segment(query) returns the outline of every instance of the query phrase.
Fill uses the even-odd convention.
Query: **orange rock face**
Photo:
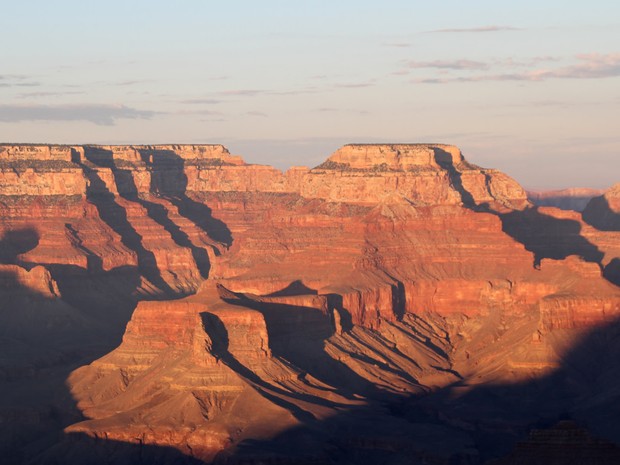
[[[563,399],[575,399],[591,389],[562,365],[577,343],[597,328],[612,325],[620,313],[620,294],[614,272],[620,256],[620,238],[614,215],[620,210],[615,189],[592,201],[583,214],[530,205],[524,190],[506,174],[468,164],[458,148],[447,145],[385,145],[346,145],[315,169],[295,168],[283,173],[271,167],[247,164],[218,145],[95,146],[0,146],[0,290],[6,298],[2,308],[3,340],[19,358],[7,357],[0,369],[6,379],[17,380],[64,415],[42,417],[39,429],[26,425],[12,444],[32,444],[34,432],[65,430],[66,440],[49,449],[23,453],[7,442],[0,449],[22,461],[54,462],[60,457],[81,457],[94,439],[107,455],[166,463],[158,448],[191,460],[253,463],[262,459],[336,462],[333,450],[345,450],[382,463],[394,449],[413,462],[431,458],[437,463],[477,463],[472,443],[487,444],[470,429],[511,435],[543,409],[532,399],[531,410],[492,403],[496,396],[475,396],[490,386],[526,386],[531,379],[570,378]],[[37,375],[57,373],[57,389],[46,396],[35,390]],[[8,384],[6,399],[22,402],[24,411],[45,411],[22,400]],[[504,387],[510,400],[524,396],[518,388]],[[442,395],[463,401],[446,411]],[[25,349],[48,330],[46,338],[37,350]],[[559,414],[566,405],[552,402],[551,411]],[[18,371],[16,359],[31,368]]]

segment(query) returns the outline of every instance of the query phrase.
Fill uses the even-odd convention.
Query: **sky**
[[[279,168],[318,165],[344,143],[448,143],[459,146],[470,162],[504,171],[530,189],[551,189],[575,186],[605,188],[620,180],[620,1],[497,1],[340,0],[336,1],[232,0],[127,1],[4,0],[0,20],[0,142],[99,144],[221,143],[250,163],[271,164]]]

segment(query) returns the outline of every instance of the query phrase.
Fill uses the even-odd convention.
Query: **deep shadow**
[[[108,188],[95,169],[90,167],[83,162],[81,166],[88,181],[87,190],[87,199],[97,207],[100,218],[119,235],[123,244],[129,249],[136,253],[139,270],[150,282],[162,291],[170,295],[175,293],[162,277],[153,252],[145,248],[142,242],[142,237],[129,222],[125,209],[116,202],[114,195]],[[85,155],[88,160],[90,151],[85,147]]]
[[[620,286],[620,258],[614,258],[605,267],[603,271],[603,276],[608,280],[616,285]]]
[[[92,307],[74,307],[62,296],[61,278],[72,279],[70,275],[54,276],[58,290],[50,283],[49,288],[35,287],[45,282],[34,281],[31,288],[20,279],[19,266],[22,274],[37,267],[38,263],[24,261],[20,256],[38,245],[39,234],[33,227],[7,231],[0,239],[1,263],[13,265],[0,270],[0,419],[0,463],[14,465],[39,462],[36,455],[61,440],[63,428],[84,419],[67,390],[65,382],[70,372],[108,352],[120,341],[121,329],[126,321],[109,321],[110,326],[96,319],[98,315],[88,311]],[[85,275],[89,271],[74,267]],[[49,271],[51,265],[43,264]],[[116,334],[109,330],[116,327]]]
[[[567,441],[566,437],[550,437],[548,444],[542,439],[541,454],[548,462],[532,461],[532,453],[519,461],[497,463],[515,464],[536,463],[563,464],[568,462],[556,461],[566,457],[566,447],[573,448],[574,457],[580,459],[569,463],[588,465],[610,465],[620,463],[620,448],[612,444],[620,442],[620,392],[615,388],[620,380],[620,368],[616,361],[620,353],[620,321],[590,330],[564,357],[560,367],[545,376],[513,384],[490,384],[474,386],[463,392],[467,382],[460,381],[430,394],[393,399],[388,405],[389,414],[371,409],[351,410],[314,425],[305,425],[285,432],[269,441],[249,441],[240,445],[233,455],[223,455],[218,463],[234,464],[251,462],[252,457],[285,461],[288,452],[294,458],[293,463],[359,464],[392,463],[440,463],[476,465],[507,456],[519,441],[525,441],[532,430],[549,428],[568,417],[601,441],[583,442],[552,442]]]
[[[228,333],[224,324],[216,315],[208,313],[202,313],[203,324],[206,332],[212,340],[213,354],[249,384],[253,387],[264,397],[275,404],[289,411],[301,422],[305,424],[315,421],[314,416],[308,412],[303,410],[293,403],[286,400],[286,397],[302,398],[302,396],[298,396],[273,385],[269,384],[264,381],[247,367],[240,363],[228,349],[229,344]],[[303,400],[311,400],[307,398]]]
[[[333,334],[334,330],[331,316],[315,308],[280,303],[269,301],[261,301],[259,296],[248,297],[243,294],[236,294],[223,297],[226,302],[260,311],[264,316],[269,337],[269,345],[274,355],[281,357],[294,365],[304,374],[308,374],[334,388],[338,394],[348,399],[358,399],[360,394],[378,399],[391,397],[390,395],[353,371],[343,363],[332,358],[325,351],[325,340]],[[350,354],[354,359],[357,354]]]
[[[503,231],[525,246],[526,250],[534,253],[534,266],[538,268],[543,258],[563,259],[571,255],[577,255],[589,262],[596,263],[600,265],[604,255],[597,247],[581,235],[581,226],[579,222],[572,220],[555,218],[540,212],[538,207],[528,207],[523,210],[512,210],[508,212],[495,211],[488,203],[477,204],[471,193],[464,187],[461,174],[452,161],[452,155],[440,149],[434,148],[436,163],[447,171],[451,184],[460,195],[463,206],[477,212],[483,212],[495,214],[501,219]],[[489,175],[485,174],[487,186],[490,181]],[[599,199],[595,198],[591,203]]]
[[[204,462],[184,454],[178,450],[171,447],[144,444],[137,440],[133,443],[94,438],[82,433],[69,433],[63,442],[59,443],[37,456],[28,463],[39,465],[204,465]]]
[[[211,208],[190,198],[187,194],[188,179],[185,173],[185,160],[171,150],[156,150],[140,149],[140,154],[143,160],[151,170],[151,180],[150,191],[163,197],[175,205],[181,215],[188,219],[205,232],[213,239],[227,247],[231,247],[233,240],[231,232],[223,222],[213,217]]]
[[[452,155],[449,153],[439,148],[433,148],[435,162],[447,172],[449,177],[450,183],[455,190],[460,194],[463,205],[474,210],[476,206],[475,200],[469,191],[463,186],[461,174],[454,165]]]
[[[118,167],[113,157],[112,152],[109,152],[109,160],[106,160],[100,154],[97,159],[101,166],[109,166],[112,170],[116,185],[118,185],[119,195],[127,200],[137,203],[146,209],[148,216],[162,226],[170,236],[176,245],[190,249],[198,270],[203,278],[207,278],[210,266],[208,254],[205,249],[194,245],[187,234],[181,230],[179,226],[170,219],[167,209],[161,204],[144,199],[140,196],[131,170]]]
[[[87,258],[87,271],[91,273],[103,272],[103,259],[100,257],[84,245],[79,233],[71,223],[66,223],[65,225],[66,235],[73,247],[83,252]]]
[[[106,271],[95,271],[91,268],[85,269],[75,265],[53,264],[45,264],[57,285],[63,300],[86,315],[88,315],[102,324],[101,332],[117,344],[121,339],[128,321],[129,321],[139,299],[136,292],[141,283],[139,270],[134,266],[122,266]]]
[[[22,264],[19,255],[23,254],[37,247],[39,243],[39,233],[33,228],[19,228],[21,229],[10,230],[6,231],[0,239],[0,263],[7,264]]]
[[[397,280],[395,285],[391,286],[392,293],[393,311],[399,321],[404,317],[406,309],[406,301],[404,284],[400,281]]]
[[[542,258],[563,259],[571,255],[578,255],[587,261],[600,264],[605,254],[581,235],[581,226],[579,222],[567,219],[560,219],[540,213],[538,207],[522,209],[522,211],[516,210],[506,213],[499,213],[498,215],[502,221],[503,231],[525,246],[527,250],[534,253],[534,266],[539,266]]]
[[[18,256],[36,248],[39,243],[40,236],[37,230],[32,227],[27,227],[23,228],[6,230],[0,238],[0,264],[20,264],[21,261]]]
[[[601,231],[620,231],[620,214],[611,209],[607,200],[603,195],[592,199],[583,211],[582,216],[585,222]]]
[[[284,288],[267,295],[270,297],[299,296],[297,295],[317,295],[318,291],[314,289],[307,287],[301,280],[297,280],[292,282]]]
[[[340,324],[343,332],[350,332],[353,328],[353,324],[352,317],[349,311],[344,308],[343,299],[342,295],[335,293],[325,294],[329,307],[334,311],[334,317],[335,319],[337,314],[340,321]]]

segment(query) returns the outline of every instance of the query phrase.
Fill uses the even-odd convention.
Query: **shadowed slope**
[[[580,234],[581,226],[577,221],[556,218],[539,212],[538,207],[513,212],[499,214],[503,224],[503,230],[512,237],[525,245],[526,249],[534,253],[534,263],[538,268],[542,259],[549,258],[558,260],[563,259],[571,255],[577,255],[589,262],[600,263],[604,255],[597,247]]]

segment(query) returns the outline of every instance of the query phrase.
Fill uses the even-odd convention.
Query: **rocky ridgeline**
[[[496,171],[478,168],[466,163],[457,147],[445,145],[421,145],[349,145],[335,152],[325,163],[314,169],[296,167],[284,173],[267,166],[245,164],[240,157],[232,156],[222,145],[91,146],[0,146],[0,165],[6,186],[0,195],[86,195],[87,174],[83,171],[90,168],[105,175],[109,170],[126,171],[134,187],[124,185],[108,186],[123,191],[134,189],[139,193],[216,192],[256,192],[295,193],[305,198],[363,204],[371,204],[384,200],[386,194],[406,196],[412,203],[420,205],[455,204],[465,202],[514,202],[523,205],[527,195],[516,182]]]

